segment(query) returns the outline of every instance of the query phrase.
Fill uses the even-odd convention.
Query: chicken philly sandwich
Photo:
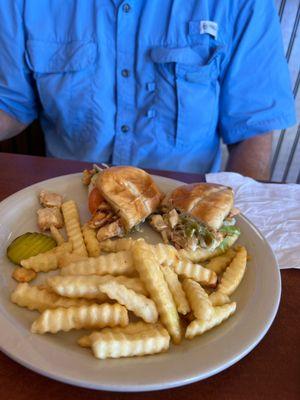
[[[83,183],[89,186],[89,209],[92,214],[92,218],[89,222],[89,226],[98,230],[97,235],[98,240],[101,241],[114,237],[121,237],[135,229],[151,214],[156,211],[162,199],[162,195],[150,175],[144,171],[135,167],[125,166],[120,166],[103,169],[96,167],[90,171],[84,171],[83,176]]]
[[[194,251],[202,249],[212,251],[221,245],[225,246],[229,237],[235,236],[239,236],[240,232],[235,225],[236,222],[234,217],[239,211],[233,208],[234,197],[232,188],[220,185],[207,183],[196,183],[180,186],[166,196],[161,205],[160,212],[153,215],[148,219],[150,223],[156,231],[160,232],[165,243],[172,243],[177,249],[181,249]]]

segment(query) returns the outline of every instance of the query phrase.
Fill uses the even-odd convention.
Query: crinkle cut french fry
[[[86,259],[87,259],[87,257],[78,255],[79,254],[71,253],[63,253],[58,256],[58,266],[59,268],[63,268],[67,266],[72,263]]]
[[[186,259],[178,259],[172,263],[172,267],[177,274],[182,276],[186,278],[190,278],[204,285],[215,286],[217,282],[217,276],[215,272],[208,269],[199,264],[194,264]]]
[[[58,258],[57,254],[53,253],[47,253],[49,252],[45,253],[42,253],[25,260],[22,260],[20,263],[24,268],[33,270],[36,272],[46,272],[57,269],[58,267]]]
[[[246,269],[247,259],[247,252],[245,247],[238,247],[236,254],[232,261],[226,269],[217,288],[217,290],[229,296],[236,290],[240,283],[244,275]]]
[[[137,277],[129,277],[120,275],[113,278],[114,280],[120,284],[121,284],[134,291],[147,297],[149,297],[149,294],[142,281]]]
[[[65,308],[60,307],[60,308],[49,310],[45,310],[38,319],[34,321],[31,327],[31,333],[38,333],[42,334],[47,332],[56,333],[59,331],[68,331],[72,329],[85,329],[102,328],[107,326],[112,327],[119,325],[122,326],[128,325],[129,322],[126,308],[118,304],[110,304],[104,303],[100,305],[95,304],[88,306],[84,306]]]
[[[92,339],[91,347],[95,357],[101,359],[139,356],[159,353],[165,351],[169,348],[170,337],[166,329],[157,323],[157,327],[147,330],[135,333],[131,333],[117,332],[112,329],[104,332],[100,332],[96,339]]]
[[[194,250],[188,250],[182,249],[178,250],[179,257],[183,259],[186,259],[194,263],[197,263],[202,262],[209,259],[213,257],[213,252],[210,251],[206,249],[199,248],[199,249],[192,251]]]
[[[219,274],[225,270],[225,269],[232,260],[234,257],[236,253],[233,249],[230,248],[227,252],[222,255],[212,258],[205,266],[205,268],[207,268],[213,271],[217,274]]]
[[[194,338],[195,336],[200,335],[209,330],[220,324],[227,319],[235,312],[236,308],[236,302],[231,303],[227,304],[218,307],[214,307],[213,314],[210,320],[206,321],[202,320],[195,320],[190,323],[186,329],[185,338],[190,339]]]
[[[21,267],[17,267],[13,270],[12,277],[12,278],[19,282],[28,282],[34,279],[37,275],[37,274],[34,270]]]
[[[120,304],[124,305],[128,310],[133,312],[137,316],[141,318],[148,323],[153,323],[157,322],[158,314],[156,306],[154,302],[150,299],[142,295],[137,293],[123,285],[113,280],[108,280],[98,285],[102,292],[106,293],[109,298],[116,301]]]
[[[19,306],[27,308],[31,310],[37,310],[42,312],[46,309],[50,309],[59,307],[63,307],[67,308],[73,306],[77,306],[94,304],[91,301],[83,299],[72,299],[60,296],[46,289],[35,286],[31,286],[27,283],[20,283],[16,288],[11,294],[11,301]]]
[[[59,246],[58,246],[51,250],[37,255],[21,261],[20,263],[23,267],[27,269],[31,269],[37,272],[47,272],[58,268],[58,260],[60,256],[64,253],[72,250],[72,245],[70,242],[66,242]]]
[[[47,284],[51,289],[51,290],[60,295],[69,298],[77,298],[96,299],[100,302],[104,302],[108,300],[108,296],[101,292],[100,291],[98,285],[106,280],[111,279],[112,275],[106,275],[102,276],[96,275],[79,275],[63,276],[57,275],[59,276],[54,276],[47,279]]]
[[[170,266],[175,262],[178,260],[178,253],[174,246],[160,243],[159,244],[153,245],[151,247],[155,256],[157,260],[160,264],[164,264]]]
[[[152,248],[143,241],[137,241],[134,246],[133,251],[133,255],[135,267],[139,274],[141,280],[142,280],[152,299],[155,303],[162,322],[165,326],[173,339],[174,343],[180,343],[182,334],[181,329],[180,322],[176,306],[171,293],[165,280],[159,264],[154,255]]]
[[[171,292],[177,308],[178,312],[184,315],[186,315],[189,311],[190,313],[190,307],[188,302],[184,291],[180,282],[178,278],[178,276],[169,266],[165,265],[166,266],[161,266],[165,279]]]
[[[91,228],[88,224],[85,224],[82,229],[82,232],[84,240],[87,250],[89,256],[92,257],[96,257],[100,255],[100,244],[97,238],[96,234],[96,230]]]
[[[69,264],[68,266],[61,269],[61,275],[103,275],[107,274],[116,275],[132,275],[135,271],[133,264],[133,260],[132,256],[131,251],[121,251],[121,252],[102,255],[98,257],[90,258],[80,261]]]
[[[209,295],[209,299],[213,307],[214,306],[222,306],[222,305],[230,303],[230,298],[225,294],[224,294],[221,292],[215,291],[217,292],[214,292]]]
[[[109,239],[104,241],[100,243],[100,247],[102,251],[109,252],[117,252],[127,250],[132,250],[133,246],[138,241],[131,238],[121,238],[119,239],[115,239],[113,240]],[[167,265],[171,265],[172,261],[178,257],[177,250],[173,246],[160,243],[156,245],[149,245],[153,250],[156,257],[161,264],[164,263]]]
[[[76,204],[73,200],[62,203],[62,210],[66,229],[68,237],[71,242],[73,246],[73,253],[83,256],[88,256],[87,252],[83,238],[80,225],[80,219]]]
[[[111,275],[78,275],[80,276],[73,275],[69,276],[56,276],[48,278],[47,283],[52,290],[59,295],[71,298],[81,298],[96,299],[99,301],[107,301],[108,296],[99,290],[99,284],[103,283],[109,280],[113,280],[124,285],[128,288],[133,290],[140,294],[147,295],[147,293],[142,283],[139,278],[130,278],[123,276],[119,276],[115,277]]]
[[[57,245],[61,245],[61,244],[65,243],[65,239],[64,238],[60,232],[58,228],[53,225],[50,226],[50,230],[52,237],[53,237],[57,244]]]
[[[172,266],[175,270],[177,274],[189,277],[202,283],[209,285],[215,285],[217,278],[216,274],[200,265],[191,263],[191,262],[185,259],[179,259],[177,250],[173,246],[160,243],[156,245],[148,245],[152,250],[155,257],[160,264],[163,264],[168,266]],[[111,250],[115,250],[127,246],[131,248],[133,247],[135,243],[139,242],[140,240],[135,241],[131,238],[127,239],[123,239],[111,240],[107,240],[101,243],[101,248],[106,251]]]
[[[68,252],[72,252],[73,248],[72,243],[70,242],[65,242],[60,245],[56,247],[52,250],[49,250],[55,253],[60,255]]]
[[[191,308],[196,318],[202,320],[209,320],[211,317],[213,312],[213,308],[207,294],[200,284],[190,279],[185,279],[182,285],[187,297]]]
[[[90,347],[92,343],[99,339],[99,334],[101,339],[101,334],[107,332],[107,331],[120,332],[130,334],[135,334],[141,332],[157,329],[158,326],[162,326],[159,323],[151,324],[146,323],[142,321],[137,321],[139,322],[134,322],[130,323],[126,326],[122,327],[118,326],[113,328],[104,328],[99,332],[100,331],[95,331],[88,335],[86,335],[82,337],[78,340],[78,344],[82,347]]]
[[[128,250],[131,250],[135,242],[136,241],[131,238],[122,238],[118,239],[113,239],[115,240],[108,239],[100,243],[100,247],[101,251],[108,252],[116,252]]]

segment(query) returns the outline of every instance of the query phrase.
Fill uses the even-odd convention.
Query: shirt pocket
[[[192,47],[174,48],[159,47],[151,49],[151,58],[155,65],[157,90],[154,107],[156,111],[156,135],[158,140],[162,140],[162,136],[167,136],[167,142],[179,147],[191,146],[192,143],[201,143],[209,133],[215,134],[214,129],[217,122],[218,110],[219,86],[218,80],[219,74],[220,58],[224,48],[220,45],[209,49],[204,46],[198,46],[196,51]]]
[[[59,42],[48,42],[36,40],[28,40],[26,44],[26,51],[25,55],[28,66],[33,73],[44,116],[50,124],[54,125],[55,129],[58,133],[80,141],[84,141],[91,137],[93,121],[93,108],[92,104],[93,94],[93,74],[96,64],[98,52],[97,44],[91,41],[87,42],[83,41]]]

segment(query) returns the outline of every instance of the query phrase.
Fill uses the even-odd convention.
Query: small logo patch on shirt
[[[204,20],[200,21],[200,34],[209,34],[212,36],[216,39],[217,39],[218,33],[218,25],[217,23],[212,21],[207,21]]]

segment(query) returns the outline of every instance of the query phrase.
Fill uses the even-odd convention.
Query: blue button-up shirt
[[[220,165],[220,137],[228,145],[268,131],[289,126],[295,122],[294,109],[287,66],[284,58],[278,18],[272,0],[128,0],[124,1],[102,0],[0,0],[0,108],[25,124],[39,117],[45,134],[48,154],[56,157],[196,172],[216,171]]]

